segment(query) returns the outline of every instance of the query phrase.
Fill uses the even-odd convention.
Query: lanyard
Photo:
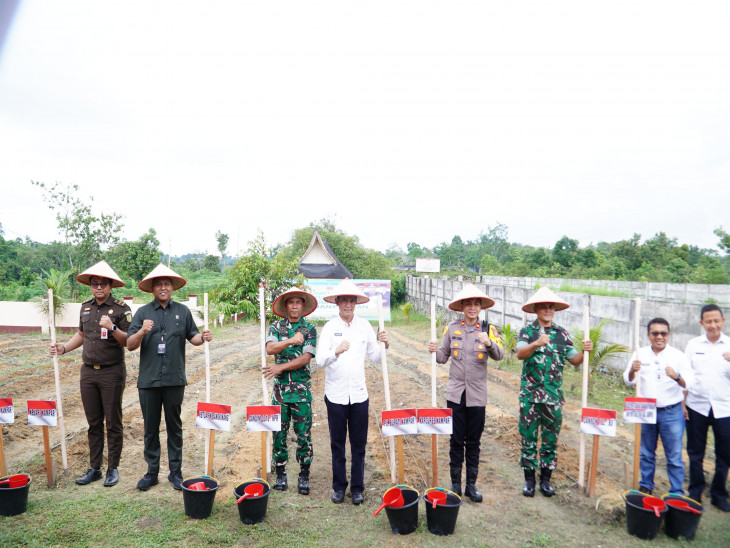
[[[166,332],[166,326],[168,319],[168,315],[166,314],[167,308],[163,309],[162,318],[160,321],[160,324],[162,333],[161,337],[161,341],[164,341],[164,339]],[[159,317],[160,308],[156,310],[156,314]],[[168,308],[170,308],[170,306],[168,303]],[[162,308],[164,307],[159,307]]]

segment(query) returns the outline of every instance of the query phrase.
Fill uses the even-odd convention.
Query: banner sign
[[[246,406],[246,427],[247,431],[281,431],[281,408],[276,404],[271,406]]]
[[[452,416],[452,409],[417,409],[417,429],[419,434],[452,434],[453,427]]]
[[[14,412],[13,407],[12,398],[0,398],[0,424],[10,424],[14,423]]]
[[[626,397],[623,414],[623,422],[630,423],[656,424],[657,412],[656,399],[650,398]]]
[[[382,436],[394,436],[410,434],[417,434],[417,420],[416,409],[404,409],[400,410],[381,411]]]
[[[386,279],[377,279],[373,280],[363,279],[353,279],[353,283],[366,295],[371,299],[368,303],[357,305],[354,314],[369,321],[378,321],[377,299],[381,299],[385,323],[391,321],[391,311],[390,307],[391,295],[391,281]],[[324,302],[324,297],[332,293],[337,285],[343,281],[339,279],[306,279],[305,283],[317,300],[317,309],[307,318],[315,318],[329,320],[339,315],[339,309],[336,304]]]
[[[617,416],[617,412],[613,410],[609,410],[586,408],[582,408],[580,432],[585,434],[602,435],[616,437]]]
[[[440,271],[440,259],[436,258],[416,258],[416,266],[415,268],[416,272],[439,273]]]
[[[208,429],[230,431],[231,419],[231,406],[211,403],[198,402],[197,406],[196,427]]]
[[[47,401],[27,400],[28,424],[30,425],[47,426],[57,426],[57,422],[56,401]]]

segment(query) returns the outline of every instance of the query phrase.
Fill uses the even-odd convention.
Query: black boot
[[[285,491],[287,488],[287,475],[285,469],[285,465],[281,465],[277,464],[276,467],[276,480],[274,486],[275,490]]]
[[[466,471],[466,483],[464,492],[465,496],[469,497],[473,503],[478,503],[482,502],[483,498],[482,494],[478,491],[475,484],[478,474],[478,467],[473,467],[467,466]]]
[[[525,468],[524,472],[525,482],[524,482],[522,494],[526,497],[534,497],[536,483],[535,470],[526,470]]]
[[[309,482],[310,466],[302,464],[298,480],[298,493],[304,495],[309,495],[310,488],[309,486]]]
[[[552,472],[553,471],[545,468],[541,468],[540,473],[540,490],[544,496],[549,497],[553,496],[556,493],[550,482]]]
[[[451,491],[460,496],[462,495],[461,484],[462,465],[457,466],[450,466],[451,486]]]

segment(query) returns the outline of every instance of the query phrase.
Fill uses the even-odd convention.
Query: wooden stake
[[[58,362],[58,357],[54,352],[53,357],[56,397],[56,403],[58,418],[58,424],[60,428],[61,442],[62,460],[64,476],[68,476],[68,465],[66,447],[66,440],[64,419],[61,393],[60,376]],[[49,309],[49,323],[51,339],[51,343],[55,346],[56,342],[55,321],[53,311],[53,289],[48,289]]]
[[[585,462],[586,434],[581,432],[580,436],[579,455],[579,487],[585,491]],[[587,407],[588,379],[590,364],[590,352],[584,350],[583,355],[582,401],[582,408]],[[584,306],[583,317],[583,322],[584,340],[590,338],[590,312],[588,306]]]
[[[204,340],[205,363],[206,381],[206,403],[210,403],[210,358],[209,343]],[[212,476],[212,458],[209,451],[209,444],[205,443],[205,466],[209,476]],[[204,330],[208,330],[208,293],[204,293],[204,302],[203,306],[204,310]],[[208,429],[208,436],[212,433],[212,429]]]
[[[590,478],[589,485],[588,496],[592,497],[594,495],[597,472],[597,466],[599,447],[600,435],[593,435],[592,459],[591,461]]]
[[[209,457],[207,463],[207,475],[212,477],[214,475],[213,470],[214,455],[215,437],[215,429],[208,429],[208,444],[206,444],[206,449],[210,448],[208,452]]]
[[[53,462],[51,454],[50,444],[49,437],[49,426],[42,426],[44,449],[45,461],[47,476],[47,484],[49,488],[53,487],[55,483],[55,476],[53,468]]]
[[[260,323],[260,338],[261,366],[262,370],[266,365],[266,351],[265,347],[266,341],[266,324],[265,301],[265,291],[263,283],[259,283]],[[261,442],[262,446],[262,478],[267,482],[268,473],[270,469],[270,459],[269,436],[269,432],[262,432],[262,438]],[[270,405],[268,390],[266,379],[262,374],[263,405]]]
[[[438,484],[438,466],[437,462],[438,452],[438,434],[432,434],[431,442],[432,448],[432,483],[431,487],[436,487]],[[430,353],[431,365],[431,403],[433,408],[437,407],[437,383],[436,378],[437,374],[436,353]],[[432,294],[430,303],[431,311],[431,340],[436,340],[436,304],[434,296]]]
[[[7,474],[5,457],[4,450],[3,440],[2,425],[0,425],[0,476],[6,476]]]
[[[405,484],[404,473],[403,445],[403,435],[398,435],[400,436],[396,436],[397,440],[398,466],[398,484],[402,485]]]
[[[387,359],[385,343],[380,342],[382,371],[384,386],[385,400],[386,410],[391,410],[391,405],[389,384]],[[391,473],[391,480],[394,484],[396,480],[396,457],[393,436],[389,436],[390,463]],[[376,298],[378,310],[379,322],[379,331],[384,331],[384,316],[382,304],[382,300],[378,297]]]
[[[633,489],[638,491],[640,479],[640,458],[641,436],[641,424],[637,423],[635,427],[634,452],[633,473]],[[636,359],[639,359],[640,322],[641,306],[641,300],[635,297],[634,336],[633,345]],[[640,384],[641,386],[641,377],[640,372],[636,372],[636,394],[638,398],[641,393]]]

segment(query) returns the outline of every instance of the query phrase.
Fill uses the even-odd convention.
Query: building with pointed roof
[[[348,278],[353,279],[354,277],[350,270],[341,263],[325,238],[324,241],[319,234],[317,229],[315,229],[310,244],[298,263],[298,269],[306,278],[315,279],[341,279]]]

